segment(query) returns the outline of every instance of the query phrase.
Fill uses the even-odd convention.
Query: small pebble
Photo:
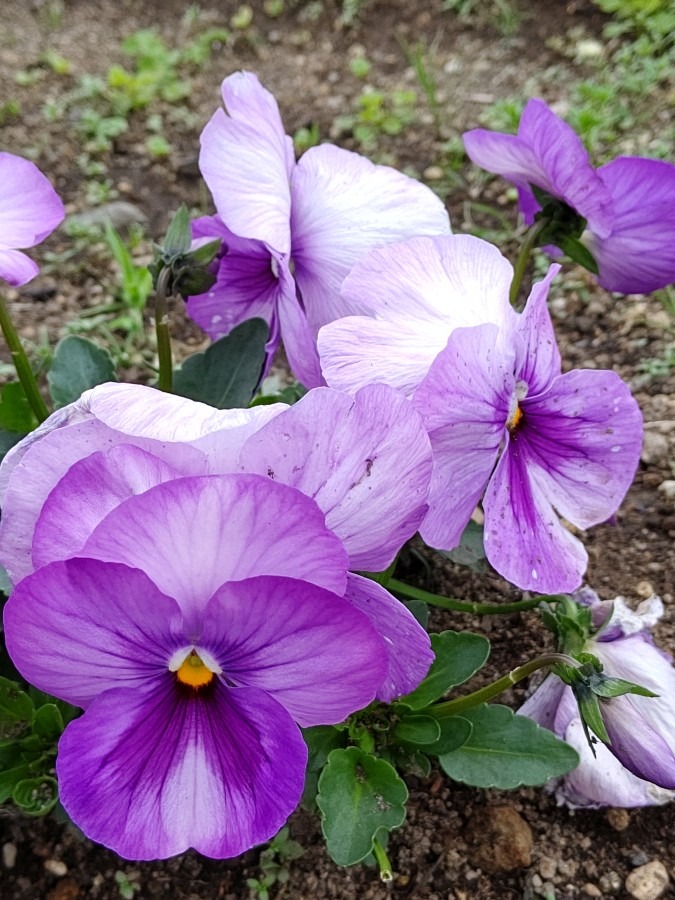
[[[423,173],[424,180],[433,181],[439,181],[443,179],[444,173],[441,167],[436,165],[432,165],[425,169]]]
[[[659,485],[657,489],[659,492],[663,493],[667,500],[675,500],[675,480],[668,479],[662,482]]]
[[[615,831],[622,831],[626,829],[630,823],[630,815],[626,809],[618,808],[611,808],[606,811],[605,815],[608,823]]]
[[[636,869],[627,876],[625,884],[626,889],[630,895],[638,900],[657,900],[661,897],[668,886],[669,882],[668,872],[662,862],[655,860]]]
[[[602,874],[599,880],[599,885],[604,894],[611,896],[619,893],[622,886],[622,880],[618,873],[614,871],[609,871]]]
[[[638,583],[635,588],[635,592],[638,596],[646,599],[650,597],[654,594],[654,590],[653,586],[650,581],[643,580]]]
[[[643,866],[649,862],[649,857],[643,850],[639,850],[629,856],[629,862],[632,867],[638,867]]]
[[[555,859],[551,857],[543,857],[539,862],[538,869],[541,876],[546,880],[550,880],[554,878],[557,870],[557,863]]]
[[[585,896],[593,898],[602,898],[602,893],[598,887],[591,883],[587,883],[582,886],[582,891]]]
[[[11,869],[15,867],[17,856],[17,847],[11,842],[3,843],[2,850],[2,857],[4,868]]]
[[[47,859],[44,863],[45,870],[56,877],[64,877],[68,871],[67,865],[63,861],[54,859]]]

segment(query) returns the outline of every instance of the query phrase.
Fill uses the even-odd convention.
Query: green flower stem
[[[491,700],[512,686],[540,669],[557,665],[564,665],[579,668],[580,664],[573,658],[565,654],[552,652],[530,661],[521,666],[514,669],[494,682],[472,693],[456,699],[443,702],[427,708],[424,712],[438,718],[443,718],[454,715],[459,715],[469,709]]]
[[[172,354],[169,324],[167,297],[167,285],[172,274],[170,267],[165,267],[160,273],[157,283],[155,301],[155,322],[158,358],[159,363],[158,388],[163,391],[171,393],[172,389]]]
[[[377,838],[374,838],[373,843],[373,853],[377,862],[380,874],[380,879],[387,884],[393,880],[393,875],[391,865],[386,852]]]
[[[0,294],[0,325],[11,355],[18,377],[31,408],[39,423],[43,422],[49,415],[49,411],[41,395],[33,372],[18,334],[11,319],[3,297]]]
[[[515,306],[526,269],[532,251],[537,244],[538,239],[542,231],[549,223],[547,219],[542,219],[532,225],[528,231],[520,248],[514,271],[514,276],[511,284],[509,297],[511,304]]]
[[[443,597],[409,585],[392,578],[387,581],[386,586],[392,593],[411,599],[416,599],[431,605],[458,612],[480,615],[503,614],[510,614],[525,610],[533,609],[539,606],[543,600],[547,599],[550,603],[554,598],[534,597],[526,600],[502,604],[490,604],[457,600]]]

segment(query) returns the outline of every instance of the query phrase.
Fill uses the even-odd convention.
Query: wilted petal
[[[18,250],[12,250],[0,249],[0,279],[4,279],[8,283],[13,286],[20,286],[25,284],[37,276],[39,272],[39,268],[36,263],[25,254]]]
[[[205,613],[202,645],[221,663],[228,679],[236,684],[261,688],[278,701],[301,726],[342,722],[349,714],[366,706],[373,700],[387,670],[387,657],[384,643],[369,619],[346,600],[319,587],[297,579],[265,576],[224,584],[210,601]]]
[[[657,699],[624,695],[605,702],[602,707],[603,719],[610,741],[611,751],[626,769],[638,777],[669,790],[675,789],[675,751],[672,738],[673,710],[669,709],[670,723],[659,723],[655,729],[651,722],[655,712],[648,713],[646,704]]]
[[[559,714],[559,710],[564,692],[572,692],[557,676],[549,674],[533,693],[517,711],[518,714],[526,716],[534,721],[539,725],[552,731],[558,732],[555,728]],[[573,704],[572,715],[577,705]],[[566,726],[564,723],[563,731]]]
[[[99,696],[82,717],[69,724],[60,742],[57,769],[60,799],[72,819],[90,839],[101,843],[125,858],[149,860],[173,856],[193,847],[204,855],[219,858],[235,856],[274,836],[298,803],[303,787],[307,752],[301,733],[287,712],[266,693],[255,688],[229,689],[218,683],[215,690],[186,696],[169,674],[155,690],[116,689]]]
[[[402,544],[414,534],[426,510],[426,494],[431,466],[431,453],[427,436],[419,416],[401,395],[384,385],[370,385],[352,397],[326,388],[314,390],[251,438],[242,450],[240,465],[246,471],[257,472],[295,488],[315,500],[326,516],[326,523],[339,537],[350,556],[350,567],[377,572],[387,567]]]
[[[50,564],[24,579],[16,587],[4,609],[5,636],[9,653],[20,672],[35,686],[78,706],[85,707],[100,693],[114,687],[130,687],[137,689],[159,677],[166,670],[172,654],[181,644],[175,636],[183,621],[177,602],[162,593],[142,571],[96,560],[75,558]]]
[[[429,373],[413,396],[413,406],[420,412],[430,437],[434,462],[429,494],[429,510],[420,529],[423,539],[432,546],[448,550],[458,545],[462,533],[483,493],[496,462],[509,414],[509,399],[514,389],[513,354],[499,343],[499,332],[493,324],[455,331],[430,368]]]
[[[675,173],[675,165],[662,161],[629,157],[621,157],[598,169],[598,174],[612,196],[615,214],[611,234],[600,240],[589,234],[589,244],[599,266],[599,284],[608,290],[626,293],[647,293],[661,288],[675,281]]]
[[[379,687],[377,697],[384,702],[391,702],[394,698],[407,694],[416,688],[426,675],[434,657],[430,644],[429,636],[403,604],[377,583],[367,578],[350,573],[345,597],[359,610],[367,616],[385,641],[388,655],[388,667],[385,680]]]
[[[347,307],[340,295],[341,284],[355,264],[372,249],[418,235],[449,233],[449,219],[442,202],[429,188],[391,168],[374,164],[363,156],[331,145],[325,144],[308,150],[301,158],[292,175],[292,212],[293,256],[296,266],[295,274],[314,337],[322,325],[357,310]]]
[[[0,194],[0,248],[4,251],[8,249],[32,247],[41,241],[61,223],[65,215],[64,206],[48,179],[44,176],[33,162],[10,153],[0,152],[0,183],[2,187]],[[3,266],[0,260],[0,276],[7,278],[3,273]],[[24,282],[10,282],[17,285]]]

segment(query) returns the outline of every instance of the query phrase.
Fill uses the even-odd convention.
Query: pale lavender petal
[[[346,584],[347,555],[339,539],[325,526],[323,514],[316,503],[298,491],[260,475],[230,475],[182,478],[155,487],[120,504],[97,526],[81,554],[123,563],[144,570],[160,589],[176,598],[190,623],[190,628],[216,590],[226,582],[261,575],[279,575],[303,579],[342,595]]]
[[[256,76],[250,73],[236,73],[223,81],[223,95],[232,107],[228,116],[222,109],[217,110],[202,132],[199,165],[203,176],[213,196],[217,211],[224,224],[239,236],[263,241],[276,251],[288,255],[291,247],[290,226],[290,193],[287,139],[282,126],[275,100],[260,84]]]
[[[98,694],[115,687],[139,688],[161,676],[167,669],[172,653],[180,647],[182,617],[177,602],[162,593],[142,571],[95,560],[77,558],[50,564],[24,579],[16,586],[4,609],[5,638],[10,656],[21,673],[35,686],[77,706],[87,707]]]
[[[612,371],[574,370],[556,378],[546,392],[537,398],[524,400],[521,405],[523,419],[519,427],[526,442],[527,464],[532,481],[561,515],[580,528],[586,528],[607,520],[617,509],[631,484],[639,461],[642,442],[642,414],[627,385]]]
[[[602,240],[589,234],[589,244],[599,266],[599,284],[608,290],[624,293],[648,293],[666,286],[675,280],[675,165],[662,161],[630,157],[621,157],[598,169],[598,173],[613,198],[615,216],[611,233]]]
[[[228,680],[234,684],[260,688],[278,701],[302,727],[339,723],[352,713],[367,706],[373,699],[387,672],[387,654],[384,642],[368,618],[345,599],[316,586],[296,579],[264,576],[223,585],[210,601],[205,612],[203,638],[200,643],[220,663]]]
[[[603,720],[610,740],[610,749],[624,767],[638,777],[669,790],[675,789],[675,749],[673,745],[673,732],[664,723],[655,729],[644,715],[645,704],[657,698],[647,698],[624,695],[602,703]],[[670,710],[671,723],[673,718]]]
[[[270,422],[246,443],[240,457],[241,468],[292,486],[315,500],[326,516],[326,525],[337,534],[349,554],[351,568],[380,571],[390,563],[403,543],[414,534],[426,510],[426,496],[431,467],[431,450],[421,419],[400,394],[384,385],[371,385],[358,392],[354,398],[327,388],[313,390],[284,413]]]
[[[359,610],[367,616],[385,641],[388,655],[388,666],[386,676],[377,693],[378,699],[387,703],[414,690],[425,677],[434,658],[428,635],[404,605],[376,582],[350,572],[345,597]]]
[[[356,310],[346,308],[340,293],[341,284],[354,265],[372,249],[413,236],[443,234],[450,231],[448,215],[441,201],[428,187],[389,167],[376,165],[361,155],[327,144],[309,149],[301,158],[292,175],[292,214],[293,256],[296,266],[295,275],[314,337],[322,325]]]
[[[522,589],[545,593],[569,592],[579,587],[587,562],[587,555],[582,543],[563,527],[549,500],[530,473],[532,453],[520,430],[513,439],[507,435],[506,446],[488,486],[483,503],[485,514],[484,542],[487,557],[492,566],[505,578]]]
[[[185,697],[168,673],[165,682],[153,691],[116,689],[99,696],[81,718],[69,724],[60,742],[57,769],[60,799],[72,819],[90,839],[102,843],[124,858],[149,860],[173,856],[193,847],[204,855],[219,858],[235,856],[273,837],[299,802],[303,787],[307,752],[301,733],[287,712],[272,698],[256,688],[229,689],[218,683],[215,690]]]
[[[560,270],[560,266],[554,263],[549,268],[544,280],[534,284],[525,307],[516,327],[516,332],[522,339],[523,356],[516,362],[517,378],[526,382],[529,396],[537,395],[547,388],[556,376],[561,374],[561,360],[547,303],[551,281]]]
[[[285,294],[279,298],[278,305],[279,326],[284,349],[290,367],[296,379],[307,388],[317,387],[325,384],[321,371],[315,337],[312,332],[305,311],[298,301],[295,284],[287,280]]]
[[[466,153],[474,164],[515,184],[532,204],[532,208],[521,208],[527,222],[531,224],[535,212],[540,208],[529,188],[531,183],[550,193],[554,190],[546,171],[531,147],[519,137],[481,129],[475,129],[464,133],[462,137]]]
[[[35,262],[24,253],[18,250],[14,250],[0,249],[0,279],[4,279],[9,284],[16,287],[21,286],[27,283],[39,274],[39,268]]]
[[[429,510],[420,529],[423,539],[432,546],[448,550],[458,545],[462,533],[483,493],[496,462],[509,414],[509,401],[514,389],[513,354],[499,342],[499,332],[493,324],[455,331],[432,365],[427,376],[413,396],[412,404],[421,414],[430,437],[434,462],[429,494]]]
[[[32,558],[34,569],[50,562],[76,555],[83,548],[94,529],[119,503],[160,483],[171,480],[184,474],[152,454],[131,445],[120,444],[106,452],[98,451],[73,464],[46,498],[35,527],[32,544]]]
[[[563,722],[563,730],[559,733],[555,726],[563,694],[572,691],[556,676],[550,673],[517,711],[517,715],[523,715],[533,720],[540,726],[556,732],[560,737],[568,724]],[[572,712],[577,708],[575,703]]]
[[[10,153],[0,152],[0,246],[1,250],[32,247],[41,241],[61,223],[65,216],[64,206],[48,179],[44,176],[33,162]]]

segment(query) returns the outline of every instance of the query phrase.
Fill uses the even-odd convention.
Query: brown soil
[[[219,80],[239,67],[254,70],[277,96],[288,132],[315,121],[326,140],[337,116],[351,110],[364,84],[349,70],[349,59],[364,54],[373,64],[367,82],[384,90],[417,89],[417,121],[397,137],[383,136],[375,156],[422,174],[443,161],[443,142],[478,124],[480,114],[495,98],[538,95],[565,105],[571,80],[584,74],[583,66],[547,44],[550,38],[598,37],[605,20],[589,0],[519,0],[520,24],[515,34],[504,37],[494,25],[498,4],[482,3],[488,15],[466,22],[434,0],[364,2],[353,26],[341,24],[338,0],[288,2],[281,17],[265,14],[262,0],[252,0],[253,24],[234,40],[214,50],[211,60],[193,75],[193,89],[177,115],[160,102],[171,156],[158,162],[145,152],[144,112],[132,114],[130,127],[104,158],[115,189],[147,215],[151,237],[163,234],[171,211],[182,201],[208,209],[195,167],[198,133],[219,102]],[[291,835],[304,846],[304,856],[289,864],[289,881],[270,895],[298,900],[379,900],[390,895],[423,900],[453,898],[622,897],[627,873],[650,860],[661,860],[675,881],[675,807],[635,811],[569,812],[542,790],[527,789],[505,794],[467,789],[435,771],[424,781],[409,779],[411,797],[407,824],[392,835],[390,850],[396,876],[390,888],[381,884],[372,868],[337,869],[324,851],[317,818],[302,810],[291,818]],[[668,609],[656,636],[664,648],[675,651],[674,508],[660,484],[671,478],[675,429],[675,380],[639,369],[643,360],[662,357],[673,340],[672,323],[656,298],[616,299],[597,289],[590,278],[575,270],[554,292],[552,305],[566,366],[613,368],[629,381],[644,413],[648,440],[638,477],[615,521],[584,535],[590,555],[588,580],[604,598],[621,594],[634,602],[656,590]],[[86,210],[85,187],[77,159],[82,147],[72,121],[44,122],[42,104],[71,88],[83,73],[104,75],[113,62],[125,63],[119,42],[140,28],[155,26],[173,47],[185,40],[190,28],[183,17],[189,5],[177,0],[4,0],[0,44],[0,98],[20,100],[21,113],[3,125],[2,149],[34,156],[74,212]],[[0,820],[0,895],[8,900],[120,898],[115,872],[124,871],[139,898],[240,900],[249,896],[246,879],[260,876],[257,850],[233,861],[211,861],[193,853],[162,863],[130,864],[83,838],[71,825],[23,818],[5,809]],[[60,261],[27,288],[9,294],[27,339],[56,341],[65,323],[87,309],[110,299],[115,272],[99,245]],[[487,678],[537,654],[546,640],[534,614],[482,620],[433,612],[433,628],[472,628],[486,633],[495,645]],[[534,839],[531,864],[489,874],[479,828],[481,809],[508,805],[530,826]],[[518,594],[496,576],[478,576],[434,558],[426,570],[411,556],[405,576],[449,596],[498,601]],[[442,121],[440,135],[401,46],[419,41],[430,49]],[[466,196],[477,197],[484,181],[466,165],[455,180],[443,181],[455,230],[470,229]],[[71,75],[48,74],[32,85],[16,86],[13,73],[39,64],[46,50],[56,51],[72,63]],[[204,0],[197,29],[228,25],[237,2]],[[186,353],[205,340],[196,328],[185,324],[176,308],[174,327]],[[493,181],[482,195],[515,222],[515,212],[501,185]],[[68,251],[73,241],[62,231],[45,245],[53,254]],[[654,123],[667,121],[668,99],[652,95]],[[542,73],[556,65],[560,77],[545,79]],[[519,702],[524,690],[515,690],[506,702]],[[348,134],[339,142],[355,147]]]

